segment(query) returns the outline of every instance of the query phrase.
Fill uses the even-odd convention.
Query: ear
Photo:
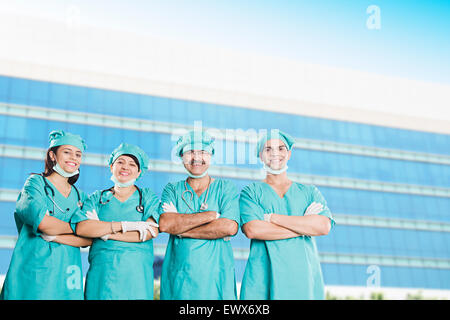
[[[49,152],[50,159],[54,162],[56,161],[56,156],[54,152],[52,151]]]
[[[289,150],[288,155],[288,160],[290,160],[292,154],[292,150]]]

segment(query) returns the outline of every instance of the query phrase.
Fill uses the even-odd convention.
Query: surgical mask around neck
[[[205,177],[208,171],[209,170],[205,170],[205,172],[200,175],[194,175],[191,173],[185,168],[185,170],[189,177],[196,179],[202,178]]]
[[[128,187],[134,185],[136,179],[131,179],[130,181],[123,183],[118,181],[118,180],[113,174],[110,179],[113,181],[115,186],[125,188],[123,187]]]
[[[55,167],[54,165],[53,170],[59,174],[63,177],[68,178],[72,177],[78,174],[79,174],[79,170],[74,171],[76,172],[71,173],[67,172],[61,168],[57,162],[56,161]]]
[[[267,172],[268,173],[275,175],[278,175],[284,172],[288,169],[288,167],[286,164],[282,169],[276,170],[272,169],[265,164],[263,166],[263,170]]]

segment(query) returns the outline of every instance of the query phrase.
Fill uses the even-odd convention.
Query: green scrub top
[[[160,300],[220,300],[224,299],[231,300],[237,298],[233,252],[229,239],[218,239],[208,240],[204,239],[182,238],[170,235],[162,268]],[[239,214],[238,193],[234,184],[230,181],[216,179],[211,184],[207,201],[208,209],[202,211],[215,211],[221,214],[220,218],[226,218],[239,223]],[[184,202],[181,196],[185,188],[185,179],[176,183],[168,183],[162,193],[161,204],[172,202],[176,207],[178,212],[190,214],[200,212],[200,207],[206,197],[206,190],[199,198],[188,183],[187,188],[194,194],[191,202],[191,193],[185,192],[184,197],[194,211]],[[159,213],[163,213],[162,206]]]
[[[28,177],[16,203],[15,220],[18,232],[18,238],[12,256],[10,264],[4,283],[1,295],[1,299],[16,300],[83,300],[83,278],[80,248],[54,242],[47,242],[42,238],[38,227],[45,215],[46,211],[54,211],[51,215],[65,222],[70,222],[71,217],[81,210],[77,207],[78,195],[73,186],[67,198],[63,196],[49,180],[37,174],[34,174]],[[48,184],[54,191],[54,201],[64,212],[60,211],[51,201],[52,193],[47,187],[48,197],[44,190],[45,183],[43,179],[46,179]],[[83,192],[79,190],[81,201],[85,201],[87,197]],[[74,231],[74,225],[71,226]]]
[[[153,239],[142,242],[127,242],[112,240],[103,241],[99,238],[95,238],[90,248],[88,259],[90,266],[86,278],[85,300],[135,300],[140,299],[153,300]],[[159,205],[159,198],[148,188],[141,188],[144,212],[140,213],[135,209],[139,204],[139,193],[137,189],[126,201],[122,202],[115,198],[110,191],[104,192],[102,198],[104,204],[100,204],[101,191],[94,192],[86,202],[82,212],[72,219],[74,224],[87,219],[86,212],[96,209],[100,221],[145,221],[151,217],[158,223],[159,217],[158,211]]]
[[[324,299],[324,286],[320,262],[314,238],[310,236],[299,236],[294,238],[278,240],[263,240],[251,239],[250,252],[243,278],[241,287],[240,298],[249,300],[296,299],[300,300],[309,299]],[[282,199],[271,186],[264,182],[255,182],[243,188],[240,198],[241,226],[253,220],[264,220],[264,214],[275,213],[301,217],[312,202],[322,203],[324,208],[319,214],[330,218],[332,226],[334,226],[334,220],[324,198],[316,187],[312,185],[305,185],[293,182]]]

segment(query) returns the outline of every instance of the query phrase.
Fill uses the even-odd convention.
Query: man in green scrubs
[[[207,173],[214,150],[213,139],[205,131],[191,131],[177,140],[176,153],[182,160],[189,178],[175,183],[168,183],[164,189],[161,201],[160,231],[171,233],[162,267],[161,290],[161,299],[170,300],[185,300],[196,299],[203,300],[236,299],[236,286],[233,253],[229,237],[235,235],[238,230],[239,216],[238,193],[233,183],[222,179],[213,179]]]
[[[251,239],[250,253],[244,274],[241,288],[240,299],[266,300],[273,299],[324,299],[324,286],[320,263],[314,237],[327,234],[335,222],[324,198],[315,186],[294,182],[287,177],[287,163],[291,156],[291,150],[294,140],[291,136],[278,130],[271,130],[259,139],[256,152],[263,164],[266,172],[266,177],[263,181],[251,183],[242,190],[240,198],[241,227],[246,236]]]

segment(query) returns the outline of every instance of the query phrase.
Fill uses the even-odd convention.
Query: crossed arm
[[[230,219],[224,218],[216,218],[217,214],[215,211],[206,211],[191,214],[187,214],[172,212],[166,212],[160,215],[159,223],[160,231],[174,235],[178,235],[182,237],[202,239],[216,239],[234,235],[238,230],[238,226],[236,222]]]
[[[92,245],[92,239],[85,238],[74,234],[73,231],[68,222],[65,222],[53,216],[45,215],[38,226],[38,230],[42,233],[49,236],[57,236],[51,241],[58,243],[72,246],[77,247],[86,247]]]
[[[329,218],[325,216],[314,214],[316,215],[300,216],[291,216],[273,213],[269,222],[260,220],[253,220],[243,225],[243,232],[249,239],[270,240],[276,240],[292,238],[304,235],[311,236],[327,235],[331,228],[331,223]]]
[[[149,240],[154,238],[150,232],[147,232],[145,237],[142,241],[140,237],[139,231],[129,231],[123,232],[121,222],[110,222],[90,219],[79,222],[77,225],[76,230],[77,234],[85,237],[94,238],[99,238],[103,236],[108,235],[108,240],[114,240],[126,242],[140,242]],[[158,234],[158,227],[149,226],[151,227],[156,237]],[[155,223],[154,218],[150,218],[145,221]]]

